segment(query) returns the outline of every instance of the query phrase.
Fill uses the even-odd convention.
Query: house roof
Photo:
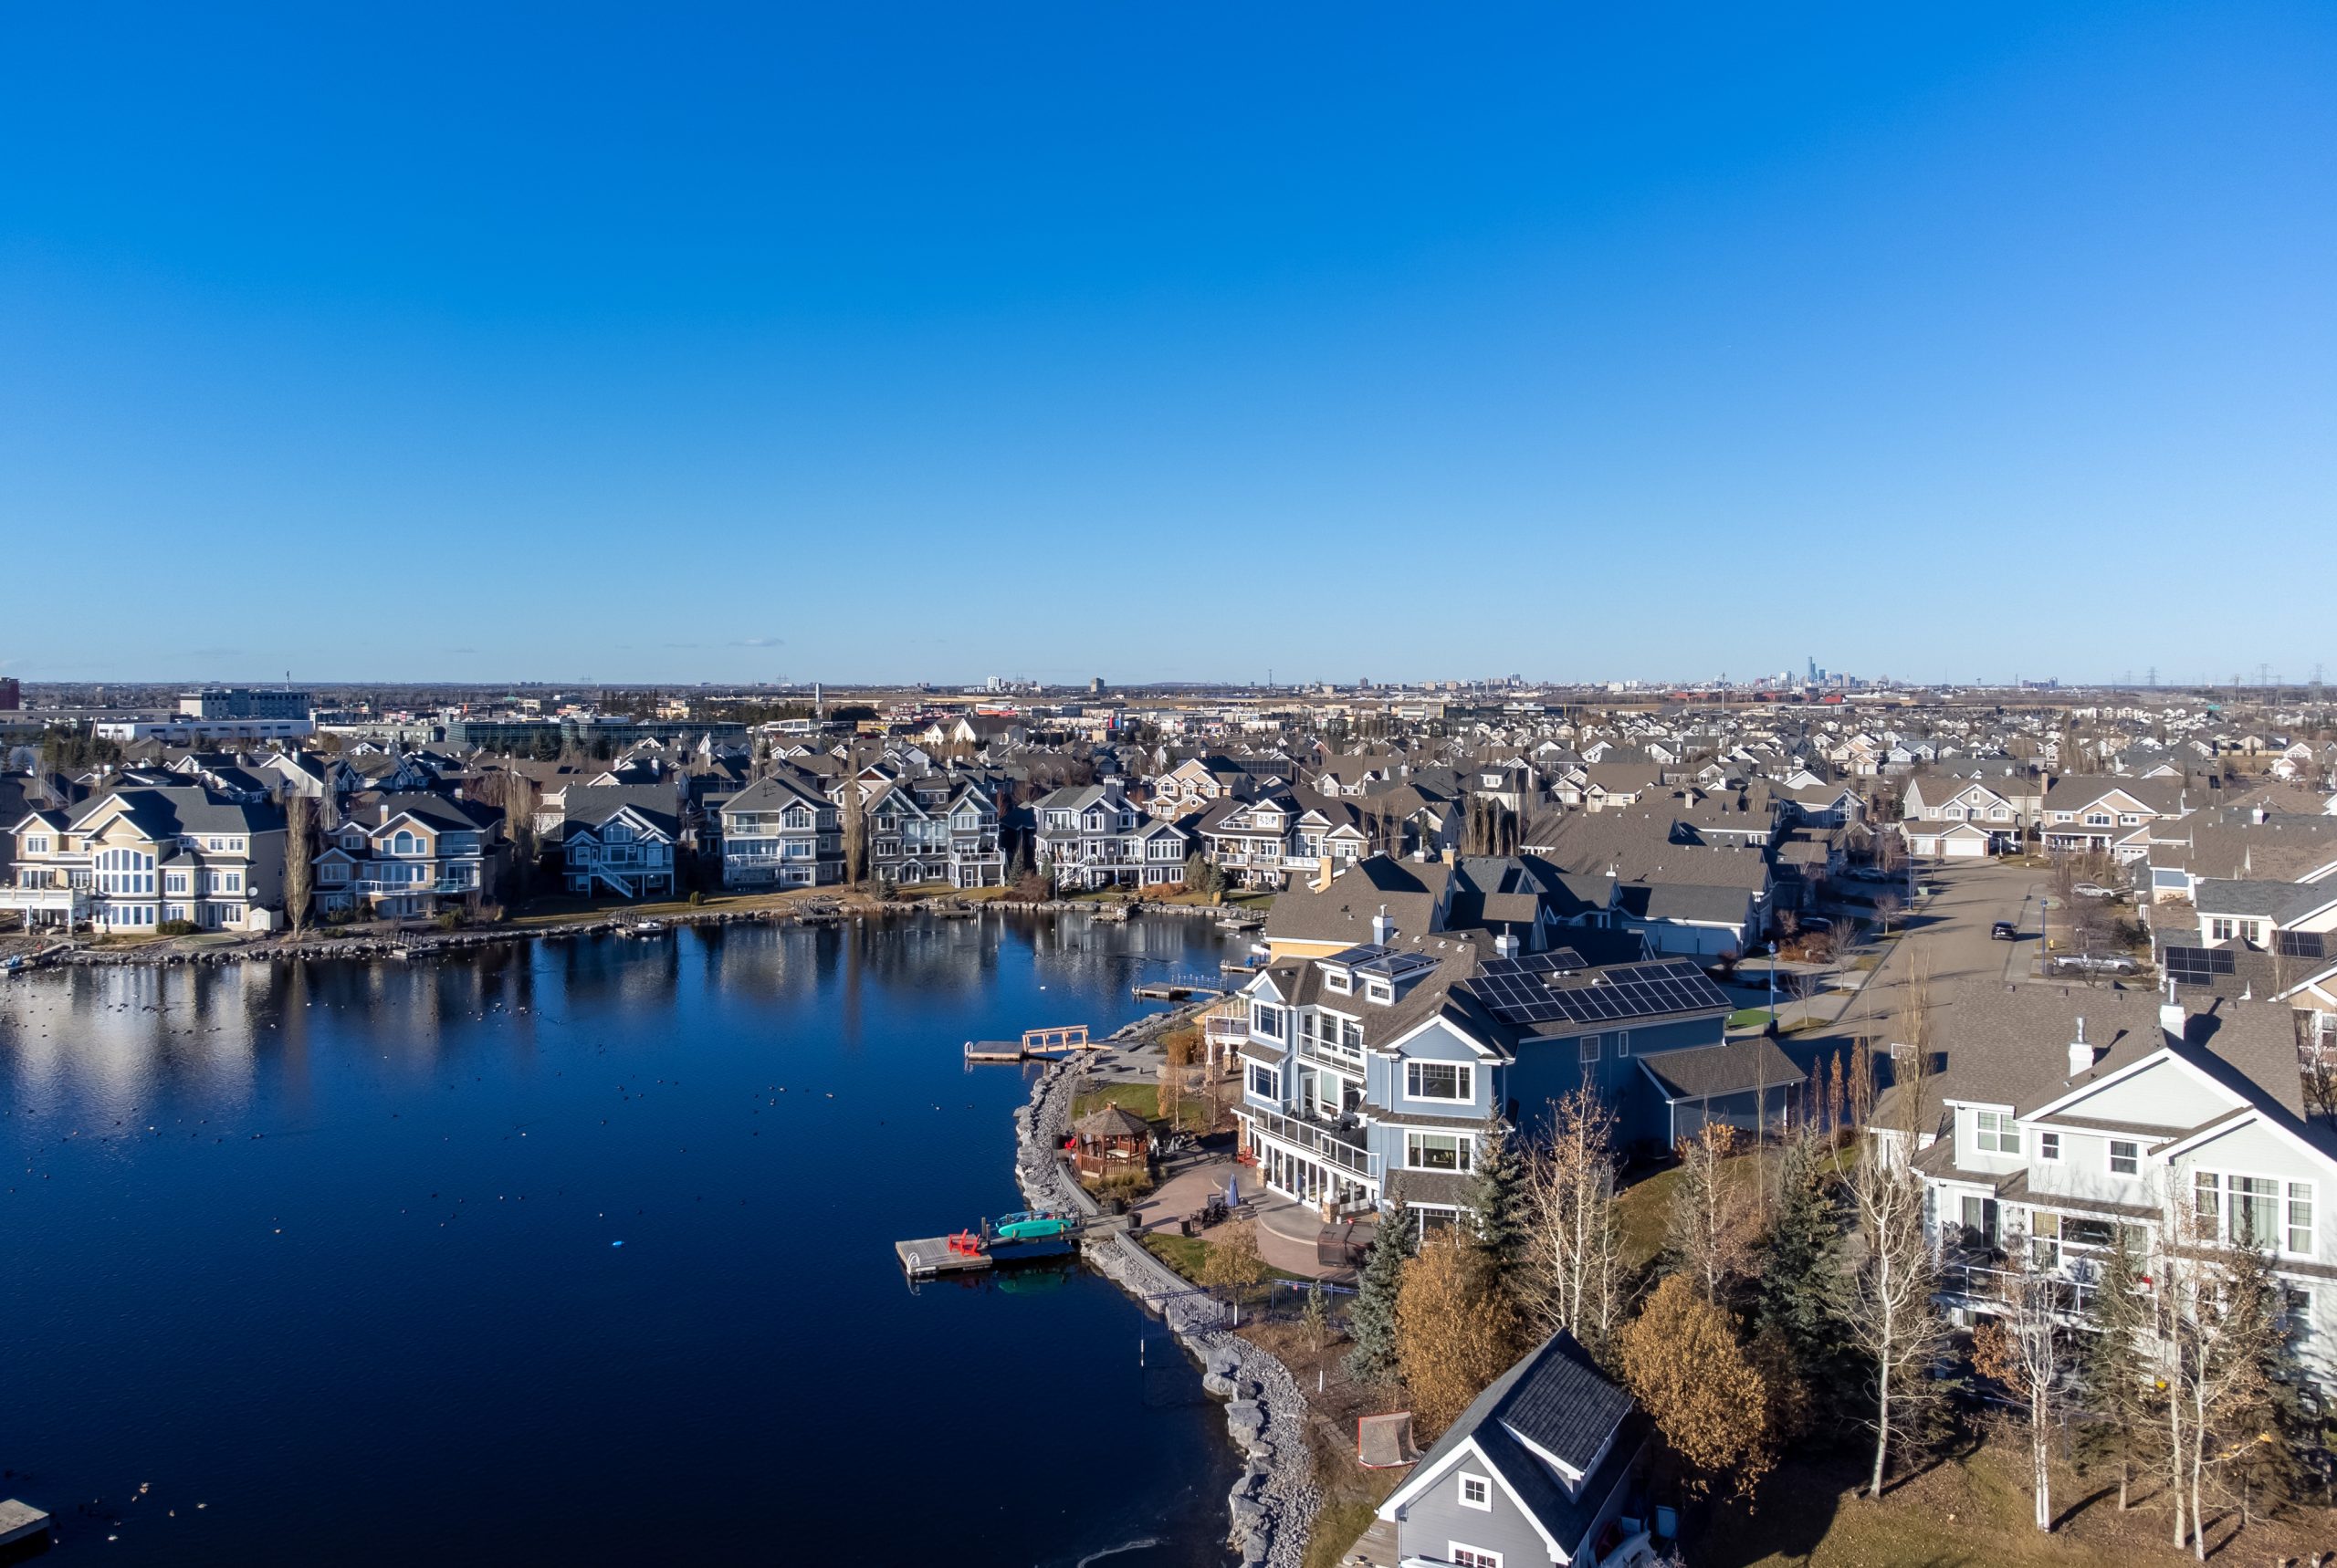
[[[561,833],[563,838],[573,832],[594,831],[618,813],[628,810],[669,839],[679,837],[680,824],[673,789],[665,784],[648,786],[610,785],[571,785],[563,796]]]
[[[1797,1084],[1806,1074],[1767,1037],[1756,1036],[1716,1045],[1640,1055],[1640,1064],[1669,1099],[1679,1100],[1715,1097],[1755,1091],[1762,1087]]]
[[[1472,1446],[1545,1532],[1572,1556],[1638,1452],[1644,1425],[1630,1395],[1608,1379],[1573,1337],[1561,1331],[1512,1366],[1478,1396],[1416,1466],[1411,1476],[1423,1481],[1438,1477],[1459,1451]],[[1571,1491],[1536,1452],[1537,1448],[1585,1476]],[[1390,1504],[1409,1500],[1400,1488]]]
[[[1082,1138],[1140,1137],[1149,1135],[1149,1124],[1125,1107],[1116,1104],[1107,1104],[1078,1119],[1074,1124],[1074,1132]]]

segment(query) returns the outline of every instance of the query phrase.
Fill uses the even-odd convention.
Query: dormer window
[[[1389,981],[1374,979],[1368,982],[1366,994],[1368,1000],[1374,1003],[1383,1005],[1391,1004],[1396,998],[1392,985]]]
[[[1326,970],[1326,988],[1335,994],[1343,995],[1351,994],[1351,978],[1349,971],[1343,969]]]

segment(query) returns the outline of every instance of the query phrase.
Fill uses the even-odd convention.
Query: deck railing
[[[1330,1165],[1368,1179],[1377,1179],[1376,1159],[1367,1148],[1347,1142],[1326,1128],[1274,1112],[1262,1111],[1255,1114],[1254,1123],[1269,1134],[1317,1155]]]

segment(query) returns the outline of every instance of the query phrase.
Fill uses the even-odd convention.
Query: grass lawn
[[[1150,1122],[1159,1122],[1158,1087],[1151,1083],[1116,1083],[1094,1086],[1074,1100],[1072,1111],[1073,1121],[1106,1105],[1118,1105]],[[1179,1107],[1177,1124],[1182,1130],[1198,1133],[1207,1130],[1209,1107],[1196,1098],[1189,1098]]]
[[[1187,1238],[1172,1232],[1152,1231],[1142,1236],[1142,1245],[1183,1278],[1198,1282],[1213,1242],[1204,1238]],[[1263,1300],[1272,1281],[1300,1280],[1306,1278],[1268,1265],[1264,1267],[1263,1281],[1253,1290],[1242,1292],[1240,1298],[1246,1305]]]
[[[1688,1544],[1691,1560],[1712,1568],[2134,1568],[2191,1560],[2170,1546],[2171,1521],[2147,1482],[2137,1490],[2137,1506],[2122,1515],[2116,1509],[2115,1475],[2081,1476],[2059,1467],[2054,1478],[2057,1528],[2049,1535],[2033,1526],[2024,1434],[2002,1430],[1915,1475],[1893,1481],[1880,1500],[1862,1496],[1863,1451],[1789,1455],[1764,1485],[1755,1513],[1732,1505],[1713,1509]],[[2236,1543],[2237,1515],[2211,1519],[2207,1534],[2211,1561],[2267,1564],[2306,1555],[2323,1543],[2331,1516],[2324,1510],[2299,1509],[2281,1520],[2254,1523]]]
[[[1725,1029],[1735,1030],[1766,1026],[1770,1015],[1766,1007],[1755,1007],[1738,1009],[1731,1013],[1725,1021]]]

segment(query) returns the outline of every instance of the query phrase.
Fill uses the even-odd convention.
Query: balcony
[[[0,886],[0,908],[30,914],[34,913],[62,914],[76,922],[87,916],[90,895],[86,889],[65,886]]]
[[[1263,1110],[1252,1117],[1255,1129],[1309,1153],[1335,1167],[1368,1180],[1378,1179],[1378,1161],[1364,1144],[1362,1131],[1339,1129],[1325,1122]]]
[[[1298,1042],[1298,1053],[1302,1058],[1315,1061],[1347,1073],[1361,1074],[1365,1068],[1364,1054],[1360,1046],[1348,1046],[1323,1039],[1311,1038],[1302,1034]]]

